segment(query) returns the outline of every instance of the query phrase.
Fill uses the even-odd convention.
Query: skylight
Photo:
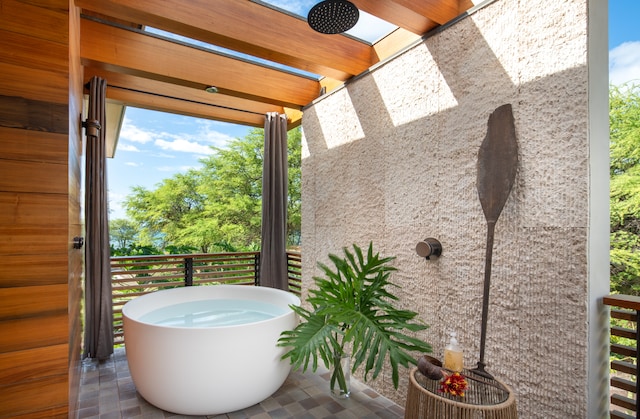
[[[374,44],[378,41],[386,36],[398,27],[386,21],[360,10],[360,17],[358,23],[350,30],[346,32],[347,35],[369,44]],[[277,9],[306,20],[309,10],[320,0],[252,0],[253,2]]]
[[[214,45],[151,27],[146,27],[145,31],[160,37],[194,47],[209,50],[224,55],[267,67],[318,80],[322,77],[319,75],[264,59]],[[357,24],[344,34],[360,41],[372,45],[399,27],[365,12],[360,10],[360,16]],[[320,0],[250,0],[256,3],[305,20],[309,10]]]

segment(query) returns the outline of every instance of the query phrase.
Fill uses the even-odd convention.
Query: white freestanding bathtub
[[[159,291],[136,298],[126,303],[123,310],[125,345],[130,372],[137,391],[150,403],[164,410],[185,415],[212,415],[240,410],[260,402],[272,395],[284,382],[290,371],[290,361],[280,359],[286,349],[275,345],[282,331],[294,329],[299,320],[288,304],[300,305],[300,298],[290,293],[272,288],[234,285],[184,287]]]

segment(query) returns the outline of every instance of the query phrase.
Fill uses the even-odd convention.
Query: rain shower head
[[[316,31],[325,34],[336,34],[345,32],[352,28],[357,22],[359,18],[359,11],[355,5],[349,1],[345,0],[324,0],[312,7],[308,15],[307,20],[310,27]]]

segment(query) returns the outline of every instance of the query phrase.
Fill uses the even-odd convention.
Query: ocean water
[[[159,325],[177,327],[210,327],[231,326],[251,323],[266,320],[281,315],[289,310],[269,303],[247,300],[201,300],[171,305],[154,310],[140,317],[141,322]]]

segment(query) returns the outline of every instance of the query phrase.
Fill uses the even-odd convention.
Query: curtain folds
[[[85,220],[85,316],[84,356],[101,360],[108,358],[113,352],[113,332],[112,292],[110,266],[110,246],[108,222],[108,211],[105,132],[106,113],[105,109],[106,81],[98,77],[93,77],[90,82],[88,117],[86,123],[86,131],[87,137],[86,148]]]
[[[267,114],[265,118],[262,199],[261,253],[260,262],[260,285],[279,289],[288,290],[287,258],[286,254],[287,232],[288,169],[287,124],[286,115],[271,112]]]

